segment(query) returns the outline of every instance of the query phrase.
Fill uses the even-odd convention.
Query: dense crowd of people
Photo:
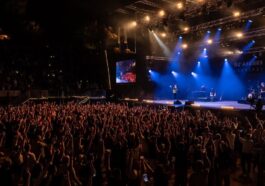
[[[83,185],[136,186],[144,185],[165,186],[169,185],[182,186],[186,185],[193,186],[211,186],[230,185],[231,173],[238,168],[237,160],[240,160],[242,179],[249,182],[255,179],[258,185],[264,184],[263,176],[265,165],[265,136],[264,121],[256,115],[254,121],[246,118],[229,117],[209,111],[198,110],[194,111],[186,110],[180,111],[166,107],[141,105],[129,105],[125,103],[98,103],[81,105],[74,103],[59,104],[49,103],[37,104],[31,103],[23,105],[0,108],[0,175],[1,185]],[[175,174],[174,182],[170,177]]]

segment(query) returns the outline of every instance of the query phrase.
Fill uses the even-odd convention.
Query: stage
[[[158,100],[144,99],[142,102],[142,103],[153,104],[163,105],[167,106],[180,107],[189,107],[200,108],[213,109],[232,110],[255,110],[255,107],[250,106],[250,104],[238,103],[238,101],[216,101],[212,102],[206,101],[195,101],[193,102],[189,100],[179,100],[179,103],[175,105],[173,100]],[[123,100],[128,101],[141,102],[137,99],[134,99],[126,98]],[[265,106],[263,106],[263,111],[265,110]]]

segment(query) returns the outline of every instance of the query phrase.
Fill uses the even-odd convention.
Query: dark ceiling
[[[83,33],[85,29],[92,30],[96,27],[95,32],[97,32],[99,25],[107,25],[109,15],[113,13],[118,8],[133,2],[133,0],[68,0],[0,0],[0,32],[11,35],[11,38],[25,38],[25,36],[34,37],[34,35],[55,39],[62,39],[74,37]]]

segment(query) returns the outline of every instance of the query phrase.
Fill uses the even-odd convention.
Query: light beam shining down
[[[166,57],[170,57],[170,50],[169,49],[164,43],[157,35],[154,31],[153,33],[152,31],[153,35],[161,48],[162,48],[163,52]]]

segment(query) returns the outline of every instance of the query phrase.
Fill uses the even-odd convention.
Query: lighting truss
[[[226,24],[231,23],[237,21],[239,20],[237,19],[247,19],[253,17],[260,16],[258,15],[263,15],[265,12],[265,7],[262,7],[260,8],[246,12],[240,14],[242,15],[238,18],[239,17],[230,16],[223,18],[219,19],[204,23],[194,26],[190,28],[190,32],[195,32],[201,30],[210,29],[208,28],[217,27]],[[178,34],[182,34],[185,32],[180,31],[175,33],[178,35]]]

